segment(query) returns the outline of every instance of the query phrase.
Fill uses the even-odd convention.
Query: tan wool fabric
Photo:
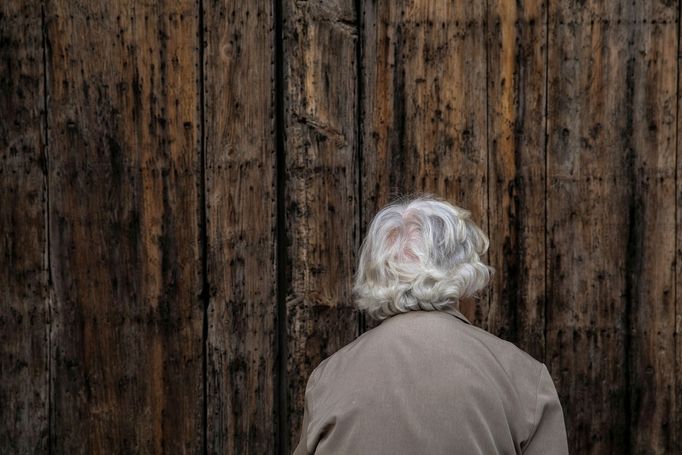
[[[563,412],[554,384],[546,366],[515,346],[471,324],[458,310],[443,311],[412,311],[392,316],[321,362],[310,375],[305,394],[305,408],[299,443],[293,454],[486,454],[564,455],[568,452]]]

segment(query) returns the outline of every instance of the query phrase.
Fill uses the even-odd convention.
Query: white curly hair
[[[442,310],[457,309],[461,298],[474,296],[488,285],[494,272],[493,268],[483,263],[480,258],[488,249],[489,239],[479,227],[470,219],[470,212],[431,194],[423,193],[403,196],[390,203],[376,214],[361,245],[358,265],[354,279],[353,293],[356,307],[378,321],[399,313],[415,310]]]

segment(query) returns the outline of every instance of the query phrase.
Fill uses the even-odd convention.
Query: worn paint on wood
[[[488,330],[502,338],[513,342],[539,360],[544,361],[545,255],[545,158],[546,9],[545,1],[536,0],[519,3],[496,1],[489,4],[487,36],[487,46],[489,181],[489,212],[490,264],[496,269],[491,284],[491,299],[486,321]]]
[[[49,109],[48,113],[50,253],[54,295],[51,337],[51,446],[54,453],[198,453],[202,446],[202,287],[200,245],[199,61],[197,4],[192,0],[158,5],[129,2],[48,2],[46,6]]]
[[[351,299],[352,277],[359,240],[357,218],[358,210],[357,187],[356,132],[357,16],[352,0],[334,3],[322,1],[300,2],[293,0],[283,2],[284,141],[286,174],[284,185],[288,262],[279,266],[287,266],[286,299],[287,321],[287,383],[289,448],[282,447],[282,454],[295,447],[300,433],[305,386],[310,372],[319,362],[356,337],[358,331],[357,312],[353,309]]]
[[[473,221],[487,229],[486,72],[485,27],[485,7],[481,2],[438,3],[417,1],[386,1],[376,0],[363,3],[363,149],[362,168],[363,230],[377,211],[396,196],[417,191],[435,193],[471,211]],[[487,297],[483,296],[478,306],[468,301],[462,307],[463,312],[479,324],[484,320],[488,310]],[[368,321],[367,329],[377,324]]]
[[[245,2],[231,1],[205,3],[205,73],[206,206],[207,214],[208,278],[210,293],[208,312],[207,404],[208,408],[207,448],[209,453],[275,453],[277,421],[276,323],[275,218],[276,214],[274,2],[270,1]]]
[[[0,3],[0,404],[0,453],[46,453],[48,441],[48,289],[46,213],[46,150],[44,138],[44,78],[42,20],[40,4],[10,0]]]

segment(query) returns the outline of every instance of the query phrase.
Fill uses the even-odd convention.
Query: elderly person
[[[459,300],[474,296],[488,285],[493,269],[480,261],[489,244],[488,237],[471,221],[469,212],[430,195],[420,195],[397,200],[381,210],[372,221],[362,245],[354,285],[357,307],[381,323],[321,362],[310,375],[305,393],[305,406],[300,441],[293,454],[508,454],[545,455],[568,453],[562,407],[546,366],[515,346],[471,324],[458,308]]]

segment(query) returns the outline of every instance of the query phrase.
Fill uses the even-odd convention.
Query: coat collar
[[[422,309],[410,310],[402,313],[398,313],[397,315],[402,314],[408,314],[416,312],[422,312],[424,311],[438,313],[443,313],[451,315],[458,319],[459,319],[469,325],[473,325],[459,310],[453,307],[446,307],[446,308],[435,310],[426,310]],[[390,317],[381,320],[380,324],[390,318]]]
[[[439,310],[445,313],[449,314],[457,318],[470,325],[471,325],[471,322],[457,309],[453,307],[449,307],[441,310]]]

